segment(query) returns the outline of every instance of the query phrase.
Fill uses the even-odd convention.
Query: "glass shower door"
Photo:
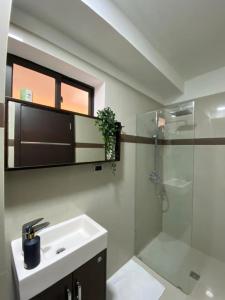
[[[137,172],[136,183],[136,196],[135,219],[136,235],[135,241],[136,255],[146,264],[160,275],[188,294],[191,292],[196,282],[197,274],[195,273],[193,260],[194,258],[191,246],[192,235],[193,185],[194,147],[193,143],[194,133],[194,103],[191,102],[181,106],[175,106],[161,110],[147,113],[137,116],[137,135],[148,137],[149,144],[137,144],[136,155]]]

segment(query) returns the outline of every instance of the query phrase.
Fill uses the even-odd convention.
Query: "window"
[[[13,68],[12,91],[12,97],[17,99],[21,99],[21,91],[25,89],[31,90],[32,94],[33,102],[36,103],[45,105],[53,107],[55,106],[55,79],[51,77],[24,67],[13,63]]]
[[[61,97],[62,95],[61,102],[61,108],[63,109],[81,113],[84,114],[88,114],[89,109],[89,93],[86,91],[76,87],[69,85],[65,83],[61,83]]]
[[[29,61],[13,55],[8,54],[7,65],[6,92],[6,96],[13,97],[13,98],[32,102],[52,107],[88,115],[93,115],[93,102],[94,88],[76,80],[67,77],[54,71],[48,69]]]

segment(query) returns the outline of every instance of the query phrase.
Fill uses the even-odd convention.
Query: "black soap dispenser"
[[[35,231],[33,227],[31,226],[27,226],[25,229],[25,238],[23,243],[24,257],[24,268],[29,270],[34,268],[39,265],[40,261],[40,238],[37,234],[37,236],[35,236]]]

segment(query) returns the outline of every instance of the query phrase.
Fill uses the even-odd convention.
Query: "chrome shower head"
[[[171,115],[175,117],[185,116],[188,115],[192,114],[192,110],[190,109],[181,109],[183,110],[174,111],[170,112]]]

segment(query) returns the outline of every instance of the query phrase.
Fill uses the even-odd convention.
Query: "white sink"
[[[27,270],[24,268],[24,264],[22,248],[22,240],[20,238],[11,242],[14,269],[16,277],[16,281],[19,294],[21,300],[26,300],[31,298],[38,294],[78,268],[93,257],[103,250],[107,248],[107,231],[101,226],[85,214],[80,216],[42,230],[39,234],[41,238],[41,263],[35,268],[31,270]]]

